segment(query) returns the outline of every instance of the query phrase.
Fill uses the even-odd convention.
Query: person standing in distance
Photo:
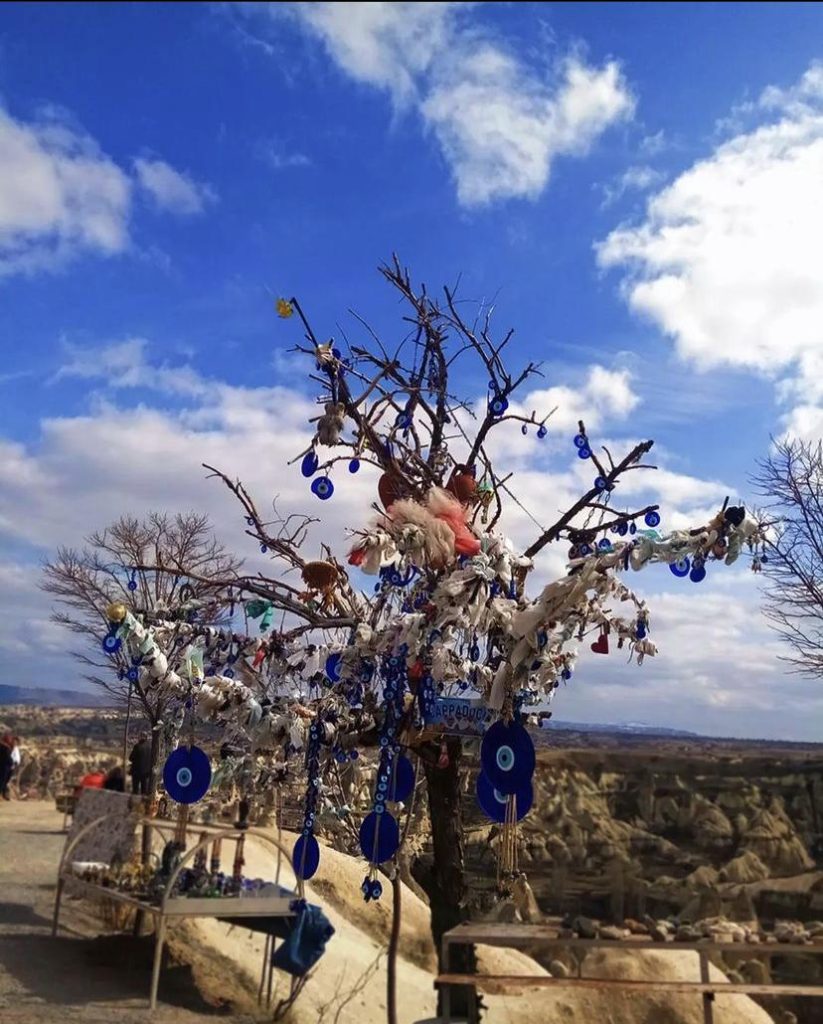
[[[151,745],[147,734],[143,732],[138,736],[138,741],[133,747],[129,757],[130,773],[132,784],[132,790],[133,794],[148,795],[151,770]]]

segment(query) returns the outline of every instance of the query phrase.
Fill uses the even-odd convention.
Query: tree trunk
[[[429,877],[421,881],[430,898],[432,934],[437,952],[439,971],[443,971],[441,940],[444,933],[468,919],[464,870],[464,839],[460,793],[460,773],[462,746],[459,737],[446,740],[448,766],[441,768],[437,766],[439,747],[430,747],[424,762],[427,783],[433,852],[433,863]],[[449,969],[453,973],[476,973],[476,960],[474,946],[456,945],[452,947]],[[453,989],[451,1015],[472,1019],[474,1010],[471,988]],[[442,998],[438,996],[438,1012],[442,1011]]]

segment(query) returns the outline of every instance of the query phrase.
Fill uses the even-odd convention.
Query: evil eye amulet
[[[682,578],[688,575],[690,570],[691,564],[689,558],[686,557],[670,565],[671,572],[677,577]]]
[[[646,513],[644,520],[647,526],[651,528],[657,527],[660,523],[661,519],[659,513],[653,510]]]
[[[323,476],[316,479],[312,482],[311,491],[321,500],[327,500],[334,494],[334,487],[331,481],[328,477]]]
[[[301,463],[301,472],[304,477],[309,478],[315,473],[318,467],[318,459],[314,451],[309,451],[304,457]]]

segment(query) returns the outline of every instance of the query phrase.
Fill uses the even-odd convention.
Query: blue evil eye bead
[[[129,668],[126,674],[129,681],[133,682],[137,682],[139,677],[139,673],[137,667],[133,667]]]
[[[517,722],[507,724],[499,720],[491,726],[484,735],[481,745],[481,764],[483,772],[495,788],[505,793],[513,793],[524,783],[531,779],[535,766],[535,751],[531,738],[525,728]]]
[[[480,649],[479,645],[475,643],[471,647],[469,651],[469,658],[473,661],[477,661],[480,657]]]
[[[572,678],[572,671],[567,668],[562,671],[561,676],[566,681]]]
[[[578,457],[585,460],[590,458],[592,453],[587,444],[583,446],[578,448]]]
[[[109,654],[114,654],[120,649],[122,641],[115,633],[109,633],[102,639],[102,647],[105,652]]]
[[[372,900],[377,900],[381,897],[383,890],[382,883],[376,879],[370,883],[369,894]]]
[[[136,579],[136,573],[132,572],[131,576],[127,585],[128,589],[133,592],[137,590],[138,585]]]
[[[318,458],[313,449],[304,456],[304,457],[301,463],[301,472],[304,477],[308,478],[314,475],[318,467]]]
[[[769,556],[765,553],[763,553],[760,557],[761,562],[766,564],[769,560]]]
[[[350,460],[348,465],[348,469],[351,474],[354,474],[358,472],[360,468],[360,460],[356,458]]]
[[[538,429],[537,433],[537,437],[542,440],[546,437],[548,432],[546,427],[542,424]]]
[[[589,544],[584,543],[579,545],[578,550],[578,556],[585,556],[590,554],[592,549]]]
[[[359,843],[361,851],[366,860],[373,864],[383,863],[393,857],[399,846],[400,840],[399,829],[397,821],[390,813],[385,811],[378,815],[374,810],[362,822],[359,831]]]
[[[637,639],[643,639],[646,637],[647,633],[646,627],[642,621],[638,621],[636,628],[636,635]]]
[[[356,750],[351,750],[349,754],[349,759],[353,761],[358,759],[359,757],[359,752],[355,749]]]
[[[414,789],[414,769],[410,760],[405,755],[399,755],[393,766],[393,773],[388,788],[387,799],[393,802],[401,802],[410,797]]]
[[[706,576],[706,570],[702,561],[695,559],[689,577],[692,582],[697,583],[702,582]]]
[[[412,416],[406,409],[398,414],[395,423],[396,427],[403,429],[406,429],[410,427],[412,422]]]
[[[601,491],[607,489],[607,482],[605,478],[601,476],[595,477],[594,486],[596,490]]]
[[[489,403],[489,411],[495,416],[502,416],[508,408],[508,402],[506,398],[496,395]]]
[[[208,791],[211,781],[211,769],[209,759],[205,752],[197,746],[179,747],[168,756],[163,769],[163,781],[166,792],[176,802],[182,804],[193,804],[200,800]]]
[[[313,834],[299,836],[293,848],[292,861],[293,869],[296,877],[305,880],[311,879],[318,869],[320,860],[320,848],[317,840]]]
[[[247,515],[246,520],[247,525],[251,526],[255,526],[254,525],[255,522],[253,517],[252,516],[248,516]]]
[[[617,533],[621,536],[625,536],[628,532],[628,523],[624,522],[617,523],[616,529]]]
[[[587,448],[588,446],[588,441],[584,434],[576,434],[573,440],[574,444],[578,449]]]
[[[335,652],[328,656],[325,663],[325,672],[328,678],[333,682],[337,682],[341,679],[339,669],[342,656],[341,652]]]
[[[327,500],[334,494],[334,487],[331,481],[328,477],[323,476],[316,479],[312,482],[311,491],[321,500]]]
[[[476,788],[478,804],[485,814],[493,821],[500,823],[506,822],[506,809],[509,795],[495,788],[484,773],[480,772],[477,779]],[[518,821],[525,817],[531,808],[533,800],[533,791],[531,782],[527,781],[513,793],[516,803],[516,817]]]
[[[524,436],[528,434],[528,428],[527,424],[523,424],[521,427],[521,432]]]
[[[612,543],[606,538],[602,538],[598,544],[598,548],[604,551],[612,551]]]
[[[648,527],[653,528],[657,527],[660,524],[661,518],[658,512],[652,509],[651,511],[647,512],[644,518],[645,523]]]
[[[690,570],[691,564],[689,558],[687,557],[675,562],[670,565],[671,572],[677,577],[682,578],[688,575]]]
[[[636,534],[637,530],[636,524],[633,522],[629,524],[629,534],[632,535]]]

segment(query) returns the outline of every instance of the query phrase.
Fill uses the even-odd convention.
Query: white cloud
[[[321,540],[345,551],[347,527],[358,527],[369,517],[377,475],[364,465],[359,474],[334,473],[336,490],[331,502],[317,502],[297,467],[285,464],[308,444],[316,404],[287,387],[238,387],[201,377],[190,367],[177,368],[189,383],[182,388],[169,371],[147,359],[151,346],[142,339],[129,339],[95,351],[74,349],[62,372],[109,387],[90,413],[43,420],[39,437],[26,445],[0,440],[0,533],[23,554],[0,563],[0,648],[7,650],[17,683],[79,685],[81,673],[66,657],[72,638],[55,632],[48,621],[48,598],[36,591],[38,557],[62,544],[78,545],[87,534],[127,511],[138,516],[151,509],[209,511],[220,537],[257,567],[264,558],[244,534],[243,513],[223,484],[207,480],[201,462],[208,462],[242,478],[265,516],[276,493],[280,512],[308,512],[323,517],[306,544],[306,554],[318,553]],[[808,735],[820,706],[811,698],[812,688],[781,677],[774,641],[760,620],[752,578],[744,569],[718,567],[702,587],[679,581],[673,594],[664,591],[671,578],[665,567],[652,567],[628,579],[640,594],[649,594],[654,639],[662,654],[639,668],[625,665],[622,653],[599,659],[585,650],[571,685],[560,693],[555,707],[558,718],[641,720],[725,733]],[[574,455],[571,437],[555,432],[543,442],[519,437],[527,452],[510,485],[537,517],[548,520],[580,493],[586,467]],[[631,414],[638,401],[624,372],[593,366],[579,386],[564,395],[600,426]],[[703,501],[713,512],[726,486],[665,471],[627,474],[622,491],[631,501],[659,493],[664,497],[664,524],[672,526],[675,503]],[[511,502],[505,524],[519,545],[534,539],[537,527]],[[566,545],[554,545],[542,560],[540,575],[562,573]],[[175,395],[174,407],[161,409],[150,405],[151,391]],[[131,387],[148,388],[149,398],[137,407],[127,401]],[[632,442],[606,440],[617,454]],[[788,690],[792,695],[791,714],[780,699]],[[568,409],[567,423],[575,425],[574,410]]]
[[[321,3],[266,6],[273,18],[287,13],[322,42],[341,70],[357,81],[389,92],[397,110],[416,109],[426,127],[435,135],[454,176],[459,202],[469,207],[512,198],[536,198],[547,185],[553,160],[560,155],[583,155],[608,126],[631,116],[635,104],[617,63],[609,60],[601,67],[590,66],[577,56],[567,56],[550,73],[527,64],[484,31],[476,21],[470,21],[474,5],[447,3]],[[261,7],[246,5],[251,16],[259,16]]]
[[[134,168],[137,181],[141,188],[145,190],[159,209],[181,215],[193,215],[202,213],[207,205],[216,200],[216,194],[210,186],[195,181],[188,175],[175,169],[163,160],[142,158],[134,160]]]
[[[135,182],[148,191],[161,209],[181,213],[198,213],[215,197],[209,186],[199,185],[161,160],[136,159],[134,178],[103,151],[97,142],[72,123],[64,112],[52,109],[41,113],[37,120],[26,122],[16,119],[0,107],[0,277],[58,269],[83,254],[112,257],[131,249],[131,222]]]
[[[312,160],[305,154],[299,151],[291,151],[277,140],[269,139],[260,142],[256,148],[258,157],[276,171],[285,170],[302,167],[308,167],[312,165]]]
[[[614,183],[603,187],[603,208],[613,205],[629,191],[645,191],[659,184],[664,178],[663,173],[647,165],[636,165],[628,168]]]
[[[85,251],[105,255],[117,254],[127,248],[131,185],[127,175],[88,137],[54,120],[44,120],[28,124],[14,119],[0,108],[0,276],[57,266],[74,255]]]
[[[115,389],[146,388],[162,393],[195,396],[201,396],[207,392],[209,384],[187,365],[173,367],[166,364],[152,365],[146,360],[147,340],[142,338],[130,338],[109,345],[86,348],[67,342],[63,346],[70,359],[56,372],[54,379],[77,378],[98,380]]]
[[[727,140],[649,200],[644,218],[640,224],[619,227],[597,248],[600,265],[624,269],[624,293],[632,309],[654,321],[673,341],[680,356],[703,370],[725,365],[795,382],[780,389],[783,397],[808,397],[815,384],[823,341],[823,297],[819,269],[823,261],[823,205],[819,198],[823,175],[823,69],[817,64],[790,90],[767,89],[756,106],[763,124]]]

